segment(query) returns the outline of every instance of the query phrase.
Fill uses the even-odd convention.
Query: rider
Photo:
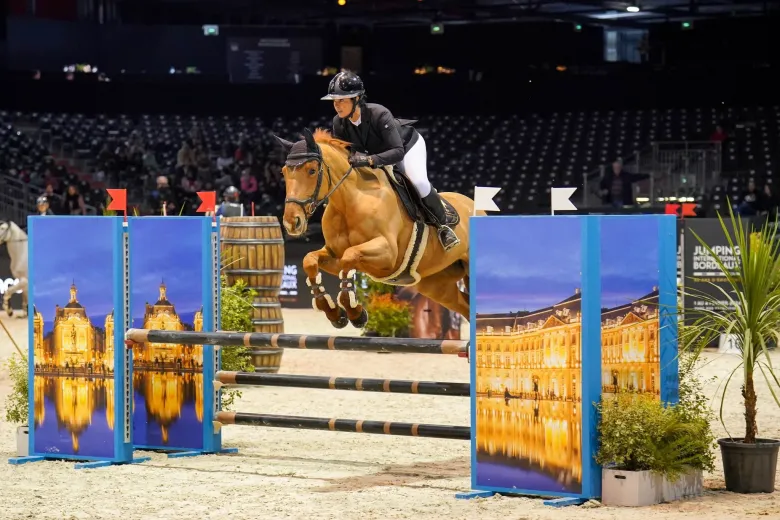
[[[396,120],[389,110],[382,105],[366,102],[365,88],[360,76],[348,71],[344,71],[337,74],[330,82],[327,95],[320,99],[325,100],[332,100],[337,114],[333,120],[333,135],[365,150],[365,153],[355,151],[350,158],[350,164],[354,167],[370,166],[376,168],[388,165],[396,168],[408,178],[417,190],[425,207],[436,220],[439,239],[445,250],[449,250],[459,244],[460,240],[451,228],[445,224],[446,219],[445,208],[439,195],[428,180],[426,144],[423,138],[410,124],[414,122]]]
[[[48,198],[44,195],[42,195],[37,198],[36,203],[37,207],[38,215],[52,215],[54,214],[50,208]]]
[[[219,206],[216,212],[217,216],[231,217],[238,216],[244,216],[244,206],[239,202],[240,192],[235,186],[230,186],[223,192],[223,201]]]

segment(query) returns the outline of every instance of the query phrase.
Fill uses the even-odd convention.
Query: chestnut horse
[[[400,184],[391,169],[353,168],[348,162],[350,144],[335,138],[327,130],[317,129],[314,134],[305,129],[304,140],[294,143],[275,137],[286,151],[287,159],[282,171],[286,184],[286,196],[283,224],[290,236],[300,236],[306,232],[309,219],[321,205],[327,204],[322,218],[322,230],[326,244],[322,249],[308,253],[303,259],[303,266],[313,297],[313,308],[324,312],[335,328],[344,328],[348,320],[357,328],[365,327],[368,317],[365,308],[358,302],[354,287],[355,273],[359,271],[377,281],[400,286],[415,285],[419,292],[467,319],[469,315],[469,295],[460,291],[457,282],[468,277],[469,245],[468,219],[473,210],[473,200],[459,193],[442,193],[451,226],[461,243],[445,253],[434,230],[422,218],[412,219],[409,198],[401,199],[397,192],[392,183]],[[323,287],[320,269],[340,278],[341,288],[336,303]]]

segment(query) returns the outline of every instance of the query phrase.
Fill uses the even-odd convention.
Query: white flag
[[[493,200],[493,197],[500,191],[501,187],[483,187],[475,186],[474,193],[474,212],[479,210],[490,211],[500,211],[500,209]]]
[[[553,187],[551,190],[551,211],[568,211],[577,210],[576,206],[570,201],[570,197],[573,195],[577,188],[573,188],[569,187],[565,188],[557,188]]]

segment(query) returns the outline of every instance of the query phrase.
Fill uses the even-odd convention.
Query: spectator
[[[601,180],[600,185],[600,191],[602,202],[605,206],[621,207],[626,206],[631,206],[635,204],[633,189],[634,182],[648,178],[650,174],[636,174],[623,171],[622,161],[618,160],[613,162],[611,171],[607,172]]]
[[[188,193],[195,193],[201,190],[201,183],[196,177],[194,172],[194,168],[190,167],[187,170],[184,176],[182,177],[181,186],[184,191]]]
[[[183,141],[182,145],[177,154],[177,159],[176,168],[186,168],[190,166],[196,166],[195,158],[193,149],[187,141]]]
[[[153,214],[162,214],[164,209],[167,211],[174,211],[176,207],[174,194],[169,185],[168,178],[162,175],[157,177],[156,189],[152,190],[149,196],[149,203],[150,209]]]
[[[84,200],[77,187],[75,184],[69,185],[63,201],[64,209],[64,214],[75,215],[86,215],[86,209]]]
[[[234,160],[230,149],[230,145],[227,143],[225,143],[222,148],[222,152],[216,160],[216,164],[217,170],[222,171],[229,166],[233,164]]]
[[[765,207],[763,194],[756,188],[755,182],[751,179],[748,183],[747,189],[742,194],[740,202],[738,206],[738,213],[743,216],[753,216],[757,215],[763,211]]]
[[[55,215],[52,211],[49,206],[49,202],[46,196],[43,195],[38,197],[36,201],[37,207],[38,215]]]
[[[710,135],[710,140],[714,142],[722,142],[726,140],[728,136],[721,125],[717,125],[714,132]]]
[[[241,179],[241,190],[243,194],[246,201],[251,202],[255,200],[258,189],[258,185],[257,180],[253,175],[252,177],[250,168],[244,168],[242,172]]]

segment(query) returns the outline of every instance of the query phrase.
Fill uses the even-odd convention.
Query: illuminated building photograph
[[[472,254],[474,283],[477,288],[475,329],[476,333],[476,403],[476,485],[493,488],[521,489],[562,493],[580,493],[582,489],[581,417],[582,413],[581,372],[581,222],[577,218],[532,218],[524,222],[520,240],[516,219],[491,219],[488,225],[481,225],[483,218],[473,219]]]
[[[177,219],[145,218],[130,220],[131,268],[131,310],[133,327],[158,330],[191,331],[203,331],[203,246],[202,223],[197,219]],[[191,449],[202,448],[203,397],[202,380],[203,360],[202,345],[147,343],[134,349],[133,393],[134,397],[133,429],[135,445],[152,448]]]
[[[659,222],[655,219],[625,217],[605,218],[601,224],[601,308],[602,374],[602,394],[625,392],[649,393],[660,398],[659,300]]]
[[[37,221],[30,239],[35,253],[30,258],[32,278],[31,289],[32,302],[33,402],[34,451],[91,457],[112,457],[114,453],[113,436],[115,414],[114,405],[114,245],[114,222],[110,219],[85,219],[80,223],[82,231],[77,238],[72,236],[73,224],[65,219],[48,219]]]

